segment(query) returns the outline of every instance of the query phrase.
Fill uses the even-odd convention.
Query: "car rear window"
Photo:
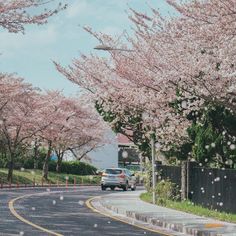
[[[110,174],[121,174],[122,172],[122,170],[116,169],[107,169],[106,168],[105,173]]]

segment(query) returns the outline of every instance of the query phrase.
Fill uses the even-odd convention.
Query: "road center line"
[[[8,206],[12,214],[19,220],[33,227],[38,229],[51,235],[59,236],[63,236],[63,235],[47,229],[40,226],[31,222],[23,217],[17,213],[14,207],[14,203],[20,199],[27,198],[32,196],[43,195],[49,195],[53,193],[71,192],[76,192],[81,191],[81,189],[76,191],[75,190],[71,191],[60,191],[44,192],[31,194],[23,195],[19,197],[12,199],[9,201]]]

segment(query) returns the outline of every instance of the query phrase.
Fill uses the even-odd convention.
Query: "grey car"
[[[110,187],[113,191],[116,187],[121,188],[125,191],[127,191],[130,187],[133,192],[136,188],[136,178],[128,169],[122,168],[107,168],[102,172],[101,187],[102,190],[106,190],[106,188]]]

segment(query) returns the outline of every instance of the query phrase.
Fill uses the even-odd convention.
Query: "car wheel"
[[[127,191],[129,186],[128,183],[128,181],[124,187],[123,186],[123,191]]]
[[[110,187],[113,192],[115,188],[114,186],[113,186],[114,187]]]
[[[136,190],[136,186],[132,186],[131,189],[131,191],[135,191]]]
[[[105,186],[101,186],[101,190],[104,191],[106,190],[106,187]]]

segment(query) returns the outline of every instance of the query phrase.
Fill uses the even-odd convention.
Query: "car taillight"
[[[107,176],[107,174],[106,173],[102,173],[102,176]]]
[[[125,178],[125,175],[124,174],[120,174],[119,177],[120,178]]]

